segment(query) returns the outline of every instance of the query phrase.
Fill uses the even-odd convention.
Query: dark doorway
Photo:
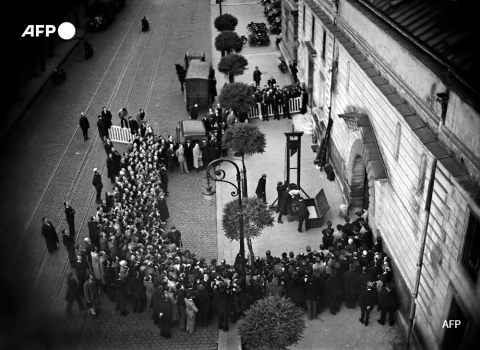
[[[308,89],[308,107],[311,108],[313,107],[313,101],[314,81],[314,59],[309,54],[308,61],[308,85],[307,83]]]

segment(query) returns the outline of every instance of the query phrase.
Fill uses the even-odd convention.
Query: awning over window
[[[374,132],[367,115],[354,113],[346,113],[337,115],[345,121],[350,129],[356,130],[360,130],[364,147],[364,154],[363,156],[367,169],[370,168],[369,174],[371,174],[375,180],[388,180],[386,169],[382,159]]]

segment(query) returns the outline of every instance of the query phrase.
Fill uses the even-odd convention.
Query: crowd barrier
[[[131,143],[133,140],[133,138],[129,128],[121,128],[123,127],[113,125],[109,130],[109,134],[110,140],[114,142],[125,143]]]
[[[289,107],[290,113],[296,113],[300,112],[302,103],[302,98],[300,97],[296,97],[298,98],[294,98],[290,99],[289,103]],[[256,105],[252,107],[250,112],[249,113],[249,118],[257,118],[261,117],[261,105],[262,104],[258,103]],[[271,105],[268,105],[268,116],[273,116],[273,109]],[[279,106],[279,114],[283,114],[283,106]]]

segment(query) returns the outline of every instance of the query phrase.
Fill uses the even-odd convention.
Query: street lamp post
[[[216,3],[219,4],[220,14],[221,16],[222,14],[222,4],[223,0],[216,0]]]
[[[239,232],[241,263],[241,275],[242,279],[241,286],[243,294],[246,290],[246,282],[245,259],[244,236],[242,196],[242,185],[241,171],[236,163],[228,159],[220,158],[209,163],[206,170],[206,175],[207,185],[203,193],[205,200],[211,200],[216,191],[212,190],[212,186],[210,186],[210,180],[217,182],[224,182],[231,185],[235,188],[235,192],[231,192],[232,197],[238,197],[239,211],[240,211],[239,220]],[[215,166],[220,164],[223,162],[227,162],[234,165],[236,169],[236,175],[237,185],[225,179],[226,174],[224,170],[220,169],[215,169]],[[211,174],[211,169],[214,169],[214,175]]]

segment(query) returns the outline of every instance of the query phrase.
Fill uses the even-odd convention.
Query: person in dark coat
[[[202,160],[205,166],[209,166],[207,165],[211,162],[210,155],[209,145],[207,144],[207,140],[204,139],[201,144],[200,147],[202,154]]]
[[[139,276],[139,271],[135,271],[134,273],[134,277],[132,277],[131,281],[133,308],[133,312],[138,313],[139,313],[143,312],[143,307],[144,303],[146,300],[146,296],[145,289],[143,284],[143,280],[144,279]]]
[[[287,189],[288,186],[286,182],[284,183],[283,184],[280,180],[277,184],[277,189],[276,187],[277,193],[277,204],[276,213],[279,213],[281,208],[280,204],[282,197],[283,192]]]
[[[297,307],[299,307],[303,309],[307,309],[306,304],[304,289],[304,280],[299,277],[298,273],[294,272],[293,274],[293,278],[289,281],[287,290],[288,290],[287,294]]]
[[[360,296],[359,300],[359,304],[361,308],[361,316],[359,320],[362,323],[366,326],[368,325],[368,321],[370,313],[372,310],[374,305],[377,298],[377,293],[374,287],[374,282],[367,282],[367,290],[363,292]]]
[[[97,220],[96,222],[94,216],[90,216],[90,220],[87,224],[89,232],[89,237],[95,245],[96,246],[100,248],[100,229],[98,225],[98,224]]]
[[[119,275],[119,278],[115,280],[113,284],[114,286],[116,298],[115,299],[116,303],[115,310],[118,311],[120,310],[120,315],[123,316],[127,316],[127,290],[125,281],[121,278],[121,275]]]
[[[187,166],[189,171],[193,170],[193,150],[194,146],[192,142],[189,140],[187,140],[185,145],[184,146],[184,154],[187,162]]]
[[[295,62],[294,64],[291,60],[289,63],[289,68],[294,80],[294,84],[297,84],[298,80],[298,75],[297,77],[298,72],[298,68],[297,67]]]
[[[262,72],[260,71],[259,70],[257,65],[253,73],[253,80],[255,83],[255,87],[260,87],[260,84]]]
[[[103,187],[103,185],[100,173],[98,173],[97,168],[95,168],[93,169],[94,173],[94,176],[92,182],[92,183],[96,190],[96,202],[97,204],[101,203],[101,194]]]
[[[196,120],[198,117],[198,112],[199,114],[198,108],[198,104],[194,104],[194,105],[191,110],[190,113],[190,119]]]
[[[393,287],[392,283],[387,283],[384,289],[381,291],[379,299],[379,307],[381,311],[381,316],[379,320],[376,321],[383,326],[385,323],[386,314],[389,313],[389,325],[392,326],[394,325],[394,313],[396,309],[398,297]]]
[[[103,266],[105,284],[104,286],[104,290],[107,294],[108,298],[110,302],[115,302],[115,288],[114,290],[115,274],[116,274],[115,270],[111,265],[111,264],[110,260],[106,260],[103,262],[104,268]]]
[[[342,283],[340,279],[336,274],[335,269],[332,269],[328,278],[325,283],[325,297],[331,313],[333,315],[340,311],[340,297],[343,293],[342,288]]]
[[[317,300],[319,296],[318,293],[319,295],[317,284],[314,278],[312,277],[306,277],[305,292],[306,304],[307,302],[308,318],[309,320],[316,319],[317,313]]]
[[[86,309],[81,297],[79,285],[76,280],[72,278],[73,274],[72,272],[68,272],[66,275],[67,290],[65,298],[67,304],[66,307],[66,313],[72,313],[72,309],[74,302],[77,302],[80,312]]]
[[[180,248],[184,245],[183,244],[181,237],[181,234],[179,230],[177,230],[175,226],[171,226],[171,230],[168,232],[167,236],[171,243],[173,243],[179,248]]]
[[[162,222],[166,222],[169,218],[169,212],[167,204],[164,197],[161,194],[158,200],[158,209],[160,212],[160,217],[162,221]]]
[[[305,229],[307,232],[309,228],[308,226],[308,222],[309,212],[307,207],[307,203],[305,201],[302,197],[299,198],[298,211],[298,217],[299,223],[298,228],[298,232],[302,232],[303,221],[304,223],[305,221]]]
[[[353,264],[349,264],[349,271],[345,272],[342,277],[343,284],[344,288],[345,302],[347,308],[355,308],[358,290],[358,275],[355,271],[355,267]]]
[[[168,165],[170,172],[173,172],[175,169],[175,154],[174,145],[172,144],[171,143],[167,151]]]
[[[289,192],[288,193],[289,189],[288,185],[287,185],[281,195],[278,206],[279,208],[279,214],[277,222],[279,223],[283,223],[281,219],[283,215],[287,215],[288,214],[288,210],[289,202],[291,199]],[[277,188],[277,194],[278,192],[278,186]]]
[[[113,173],[115,177],[119,175],[121,169],[120,168],[121,160],[121,156],[116,149],[112,147],[111,153],[113,162]]]
[[[74,219],[75,217],[75,211],[67,201],[65,201],[64,204],[64,211],[66,216],[66,220],[71,234],[74,235],[75,231]]]
[[[169,196],[168,187],[168,181],[169,183],[168,175],[165,165],[162,165],[160,169],[160,175],[162,186],[162,188],[165,194],[165,196]]]
[[[135,120],[130,116],[128,119],[129,129],[130,127],[131,134],[138,134],[139,129],[139,125],[136,120]]]
[[[268,86],[271,88],[275,87],[276,83],[276,80],[272,77],[274,76],[270,76],[270,78],[267,82]]]
[[[89,122],[83,111],[79,120],[79,125],[82,130],[83,136],[85,141],[89,139],[88,134],[88,130],[90,127]]]
[[[261,178],[259,179],[257,187],[255,192],[257,196],[257,198],[262,200],[264,203],[268,202],[266,200],[266,174],[263,174]]]
[[[160,330],[161,336],[167,338],[167,339],[171,337],[170,328],[171,330],[171,305],[167,298],[165,294],[161,294],[160,299],[156,303],[154,311],[158,317],[158,322]]]
[[[210,80],[210,97],[211,97],[210,101],[212,104],[215,100],[216,95],[217,97],[217,87],[216,89],[217,82],[214,76]]]
[[[83,286],[84,285],[86,280],[87,280],[87,269],[88,267],[85,255],[85,251],[81,250],[76,256],[75,267],[76,276],[78,281],[79,286]],[[83,288],[80,288],[80,292],[83,296],[84,292]]]
[[[307,112],[308,98],[308,93],[306,89],[303,89],[301,94],[302,100],[301,113],[302,115],[306,113]]]
[[[113,158],[111,153],[110,153],[107,158],[107,177],[110,178],[111,182],[111,183],[115,183],[114,164]]]
[[[291,97],[289,91],[285,90],[283,90],[282,95],[282,103],[284,115],[284,119],[285,118],[291,119],[290,108],[290,103]]]
[[[75,238],[74,236],[69,229],[63,229],[62,232],[63,243],[67,251],[69,259],[70,264],[72,268],[75,268],[76,263],[75,242]]]
[[[198,310],[196,319],[198,327],[207,327],[209,322],[208,323],[208,319],[210,300],[210,296],[208,292],[202,284],[197,285],[197,292],[195,298],[195,302],[197,306]]]
[[[218,329],[222,328],[225,332],[229,330],[228,324],[229,320],[228,315],[229,317],[228,303],[227,299],[227,295],[224,284],[220,282],[220,284],[215,286],[214,297],[215,309],[218,314]]]
[[[106,130],[105,124],[100,114],[98,117],[97,125],[99,136],[102,142],[104,142],[106,136],[107,139],[108,137]]]
[[[101,114],[102,117],[105,125],[106,129],[110,129],[113,124],[112,123],[112,115],[110,111],[105,107],[103,107]]]
[[[57,243],[59,243],[59,240],[57,234],[53,225],[46,217],[42,217],[42,235],[44,236],[49,253],[53,255],[54,251],[58,249]]]

